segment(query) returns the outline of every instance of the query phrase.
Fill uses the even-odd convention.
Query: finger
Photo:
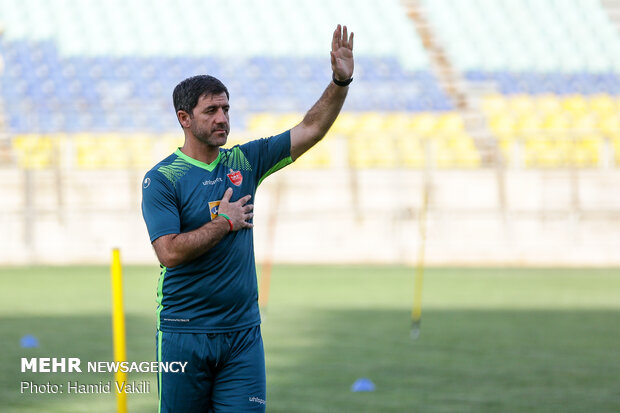
[[[253,210],[254,205],[252,204],[248,204],[244,206],[244,212],[248,212]]]
[[[340,48],[342,43],[341,31],[342,29],[340,24],[339,23],[337,27],[336,46],[337,46],[336,49]]]
[[[333,51],[337,50],[338,46],[338,26],[334,31],[332,39],[332,51]]]
[[[350,50],[353,50],[354,34],[352,31],[350,37],[349,42],[349,46]]]
[[[238,201],[242,206],[246,204],[251,198],[251,195],[246,195],[238,200]]]
[[[333,67],[336,65],[336,58],[334,52],[330,52],[331,59],[331,63]]]
[[[252,219],[254,215],[253,213],[248,213],[246,217],[246,221],[248,221]]]
[[[341,44],[346,46],[348,43],[348,30],[346,25],[344,26],[343,27],[342,42]]]
[[[223,201],[228,202],[231,198],[233,192],[232,188],[229,187],[225,192],[223,197],[222,198],[221,202]]]

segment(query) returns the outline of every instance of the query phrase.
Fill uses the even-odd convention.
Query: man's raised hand
[[[354,33],[352,31],[349,37],[348,33],[347,26],[342,27],[339,23],[333,34],[331,56],[331,62],[332,70],[336,79],[340,81],[345,81],[351,78],[353,74],[354,65],[353,52],[352,54]]]

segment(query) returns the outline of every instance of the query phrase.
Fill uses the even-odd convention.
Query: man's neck
[[[210,146],[203,143],[197,140],[186,137],[185,142],[181,150],[183,153],[193,159],[197,160],[206,164],[212,163],[218,157],[219,153],[219,147],[215,146]]]

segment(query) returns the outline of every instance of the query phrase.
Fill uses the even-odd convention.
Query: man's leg
[[[207,412],[210,402],[213,379],[204,357],[206,349],[205,345],[204,334],[180,333],[174,333],[157,331],[157,360],[161,362],[187,362],[184,372],[158,372],[159,403],[158,413],[179,412]]]
[[[266,382],[264,349],[259,325],[252,328],[234,333],[222,334],[222,340],[227,342],[229,350],[226,360],[222,368],[218,370],[213,387],[212,399],[213,411],[218,413],[259,412],[265,412],[266,406]]]

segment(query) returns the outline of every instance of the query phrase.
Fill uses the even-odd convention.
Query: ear
[[[179,122],[183,128],[189,128],[191,124],[191,115],[186,112],[182,110],[178,110],[180,111],[177,111],[177,117],[179,121]]]

